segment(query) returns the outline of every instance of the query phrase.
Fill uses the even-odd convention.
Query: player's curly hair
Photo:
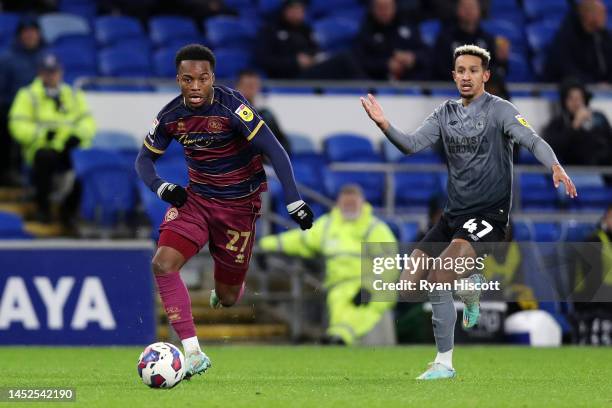
[[[175,63],[177,69],[182,61],[188,60],[205,61],[209,62],[212,70],[214,70],[216,61],[214,54],[208,47],[198,44],[190,44],[183,47],[176,52]]]
[[[481,59],[483,69],[485,70],[489,69],[489,65],[491,57],[490,53],[485,49],[475,45],[471,44],[467,44],[455,48],[453,55],[453,67],[457,58],[462,55],[470,55],[475,56]]]

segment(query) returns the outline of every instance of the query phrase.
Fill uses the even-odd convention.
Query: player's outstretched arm
[[[184,205],[187,200],[187,192],[182,186],[166,182],[159,177],[156,172],[154,162],[162,155],[153,152],[143,145],[135,162],[135,168],[142,181],[155,193],[163,200],[176,207],[180,207]]]
[[[437,119],[436,112],[429,116],[419,128],[413,133],[407,133],[400,130],[393,126],[386,118],[382,108],[374,96],[368,93],[367,97],[361,97],[360,99],[364,109],[370,118],[383,132],[388,139],[401,151],[406,154],[410,154],[415,153],[434,144],[440,137],[440,129]]]
[[[260,149],[269,159],[283,187],[284,196],[288,212],[294,221],[299,225],[302,230],[306,230],[311,228],[313,224],[314,215],[311,209],[301,198],[297,189],[291,164],[286,152],[265,124],[264,127],[251,142],[256,147]]]
[[[497,105],[498,113],[501,119],[504,132],[512,137],[515,142],[528,149],[536,158],[541,163],[547,168],[553,172],[553,182],[556,189],[561,183],[565,184],[566,194],[573,198],[577,197],[577,191],[574,184],[560,164],[554,152],[548,143],[540,137],[524,118],[520,114],[514,105],[507,101],[502,101]]]

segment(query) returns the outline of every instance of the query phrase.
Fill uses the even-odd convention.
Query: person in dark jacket
[[[561,113],[554,117],[546,127],[544,133],[544,138],[551,146],[557,154],[560,161],[570,165],[609,165],[612,161],[612,132],[608,121],[602,112],[592,110],[589,106],[590,94],[582,83],[574,80],[568,80],[560,87]]]
[[[277,23],[266,26],[258,37],[258,48],[256,52],[256,62],[270,78],[290,79],[294,78],[311,79],[359,79],[365,76],[349,51],[342,52],[332,55],[322,53],[314,37],[312,29],[305,19],[305,7],[304,0],[286,0],[281,9]]]
[[[433,67],[433,74],[435,79],[442,80],[447,80],[453,67],[453,52],[456,47],[467,44],[472,44],[488,50],[493,56],[491,63],[491,70],[495,71],[497,65],[502,65],[506,63],[496,56],[496,42],[494,37],[483,30],[480,24],[481,16],[481,10],[479,0],[459,0],[457,4],[456,19],[456,23],[442,29],[436,40],[433,52],[435,63]]]
[[[18,90],[31,83],[37,74],[38,62],[44,49],[44,45],[38,23],[35,19],[26,17],[18,24],[15,41],[11,48],[0,56],[0,146],[0,184],[14,184],[20,169],[20,157],[19,148],[10,136],[7,126],[8,111]]]
[[[357,41],[358,60],[362,63],[365,71],[370,79],[385,79],[406,80],[425,79],[429,66],[429,51],[422,41],[418,30],[415,26],[402,21],[398,15],[395,0],[372,0],[369,12],[362,26]]]
[[[612,36],[606,28],[606,21],[607,17],[605,4],[600,0],[581,0],[576,7],[576,11],[569,14],[556,35],[550,48],[545,69],[547,81],[561,81],[569,77],[579,79],[585,83],[612,83]]]
[[[290,144],[286,135],[282,130],[274,114],[269,108],[260,105],[260,101],[262,85],[260,76],[255,70],[245,69],[239,73],[237,82],[235,87],[247,100],[251,105],[255,107],[261,117],[288,154],[291,154]]]

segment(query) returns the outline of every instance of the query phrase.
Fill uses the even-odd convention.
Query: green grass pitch
[[[137,375],[136,364],[141,348],[74,348],[0,347],[0,360],[3,371],[0,387],[76,387],[77,403],[52,403],[54,407],[213,407],[439,407],[548,407],[557,406],[612,407],[612,349],[567,347],[556,349],[535,349],[514,347],[458,346],[455,351],[456,379],[433,382],[418,382],[413,379],[423,371],[435,352],[434,347],[350,348],[303,346],[213,346],[205,348],[214,365],[207,373],[168,390],[156,390],[146,387]],[[39,403],[19,403],[18,407],[47,405]],[[0,408],[10,404],[0,403]]]

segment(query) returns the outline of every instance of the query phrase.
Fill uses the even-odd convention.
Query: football
[[[184,357],[180,350],[172,344],[165,342],[158,342],[147,346],[141,354],[139,358],[137,367],[139,375],[144,383],[150,387],[155,388],[171,388],[175,386],[184,378],[185,372],[185,364]]]

